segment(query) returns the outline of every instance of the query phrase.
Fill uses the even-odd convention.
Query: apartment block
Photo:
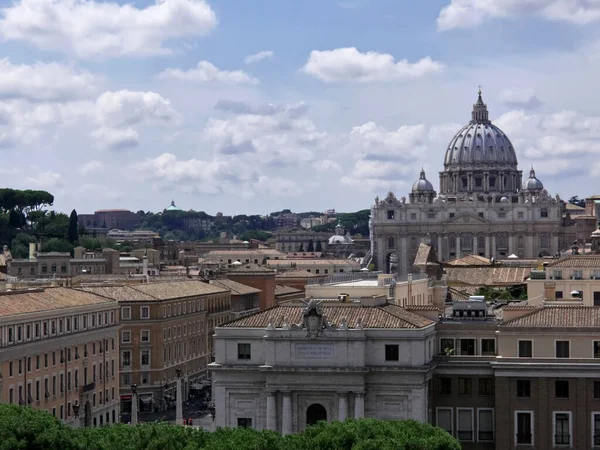
[[[60,287],[22,291],[0,292],[0,402],[26,405],[46,411],[69,424],[79,426],[97,426],[109,423],[119,422],[119,381],[118,377],[119,355],[119,324],[118,305],[115,301],[90,293]],[[74,405],[79,405],[78,416],[75,415]]]

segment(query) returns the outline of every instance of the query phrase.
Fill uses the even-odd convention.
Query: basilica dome
[[[523,190],[532,191],[540,191],[544,189],[543,184],[536,176],[533,167],[530,171],[530,173],[529,177],[523,184]]]
[[[478,100],[473,106],[472,119],[469,123],[457,132],[450,142],[445,155],[444,166],[450,166],[497,165],[497,164],[514,166],[516,169],[517,161],[516,153],[509,139],[503,131],[491,123],[488,117],[487,107],[482,98],[481,89],[478,94]]]
[[[425,175],[425,171],[422,169],[420,173],[420,178],[416,181],[415,182],[412,187],[412,191],[413,193],[422,192],[433,192],[434,190],[432,183],[427,180]]]

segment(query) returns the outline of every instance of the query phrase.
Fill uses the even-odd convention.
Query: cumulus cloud
[[[532,15],[544,18],[549,20],[562,21],[580,25],[589,24],[600,21],[600,3],[596,1],[582,0],[457,0],[452,0],[440,11],[437,21],[438,29],[442,31],[458,28],[469,28],[477,26],[490,19],[518,17],[524,15]]]
[[[314,161],[312,166],[316,170],[321,173],[325,173],[338,172],[342,171],[342,167],[336,162],[329,159]]]
[[[200,61],[195,69],[191,69],[186,71],[176,68],[169,68],[165,70],[158,75],[158,79],[169,80],[174,80],[195,83],[212,83],[235,84],[259,84],[259,80],[240,70],[233,71],[221,70],[208,61]]]
[[[120,56],[136,56],[169,54],[170,50],[164,45],[167,41],[178,38],[204,36],[217,26],[217,17],[206,0],[159,0],[144,8],[138,8],[131,4],[121,4],[114,2],[98,2],[90,0],[18,0],[2,10],[0,22],[0,36],[5,40],[23,41],[42,49],[61,51],[83,58],[102,58]]]
[[[13,64],[8,58],[0,59],[0,99],[23,99],[36,102],[49,102],[66,101],[88,97],[95,92],[96,78],[91,73],[58,63]]]
[[[500,92],[500,99],[511,109],[518,109],[531,110],[539,108],[542,104],[536,93],[533,89],[507,89]]]
[[[425,57],[414,63],[410,63],[407,59],[396,61],[392,55],[379,53],[371,51],[365,53],[359,52],[355,47],[322,51],[313,50],[310,54],[307,62],[303,68],[305,73],[325,82],[353,82],[364,83],[397,81],[417,78],[442,71],[444,67],[441,63],[434,61],[429,57]]]
[[[135,147],[139,144],[139,136],[137,131],[132,128],[118,128],[102,127],[92,132],[92,136],[96,139],[100,147],[104,147],[115,150],[124,149]]]
[[[292,104],[278,104],[278,105],[270,103],[267,104],[251,105],[245,102],[223,99],[217,102],[214,108],[218,110],[236,114],[269,115],[273,115],[282,113],[290,117],[299,117],[305,114],[309,107],[303,102]]]
[[[79,167],[78,172],[83,175],[87,175],[89,174],[96,173],[104,169],[104,165],[105,164],[100,161],[96,160],[92,160],[87,162]]]
[[[352,147],[360,152],[363,158],[372,160],[377,159],[390,159],[409,160],[413,159],[421,154],[423,149],[425,133],[425,127],[423,124],[415,125],[404,125],[393,131],[389,131],[373,122],[369,122],[359,126],[353,127],[350,133],[350,143]]]
[[[32,176],[26,177],[26,181],[28,185],[44,189],[50,189],[62,185],[62,175],[58,173],[51,170],[42,170],[35,172]]]
[[[255,63],[260,62],[267,59],[271,59],[275,56],[273,51],[261,51],[254,54],[249,55],[244,58],[244,63],[247,64],[251,64]]]

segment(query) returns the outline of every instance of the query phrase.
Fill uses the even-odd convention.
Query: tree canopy
[[[383,421],[372,419],[350,420],[328,424],[323,422],[307,428],[304,432],[284,437],[272,431],[259,431],[241,428],[231,429],[223,428],[211,433],[187,427],[158,423],[133,426],[121,424],[92,428],[71,428],[44,411],[15,405],[1,404],[0,409],[0,450],[112,450],[117,448],[121,450],[237,450],[242,449],[265,450],[461,450],[458,441],[441,429],[414,421]]]

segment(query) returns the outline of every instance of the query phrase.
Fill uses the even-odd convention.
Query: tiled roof
[[[567,210],[577,211],[581,211],[585,210],[585,208],[571,203],[567,203],[565,206]]]
[[[440,311],[439,307],[435,305],[405,305],[404,308],[408,311]]]
[[[174,281],[168,282],[107,287],[97,287],[81,288],[80,290],[97,294],[119,301],[148,301],[167,300],[197,296],[220,293],[229,292],[229,289],[217,286],[213,286],[205,282],[193,280],[187,280],[185,281]]]
[[[268,266],[282,267],[289,267],[293,264],[300,265],[343,265],[360,266],[360,264],[350,259],[294,259],[287,258],[283,260],[268,260],[267,263]]]
[[[467,255],[447,262],[448,265],[457,266],[479,266],[484,265],[486,266],[491,264],[490,259],[477,255]]]
[[[430,320],[405,310],[395,305],[376,306],[372,307],[353,304],[330,304],[321,305],[323,313],[332,324],[340,325],[345,318],[348,328],[355,328],[360,318],[363,328],[381,328],[392,329],[396,328],[415,329],[425,327],[434,323]],[[285,321],[290,324],[300,323],[302,319],[303,307],[299,305],[293,306],[281,305],[223,324],[222,327],[233,328],[265,328],[270,322],[277,328],[282,327]]]
[[[502,310],[510,312],[511,311],[533,311],[537,310],[541,308],[540,306],[523,304],[517,304],[515,305],[508,305],[503,307]]]
[[[261,248],[257,249],[231,250],[211,250],[204,255],[208,258],[225,254],[233,256],[246,256],[254,254],[257,254],[265,256],[285,256],[285,253],[279,251],[275,249],[265,248]]]
[[[320,275],[306,271],[308,270],[299,269],[291,269],[277,274],[275,278],[311,278],[324,276],[326,275]]]
[[[101,287],[88,287],[80,288],[80,290],[112,299],[118,301],[153,301],[157,299],[140,291],[130,286],[103,286]]]
[[[216,286],[221,287],[227,289],[231,291],[232,295],[243,295],[254,294],[262,292],[261,290],[238,282],[236,281],[224,278],[220,278],[222,279],[210,280],[210,284]]]
[[[430,252],[432,251],[432,246],[420,242],[414,262],[414,266],[421,266],[426,265],[429,261]]]
[[[87,292],[75,289],[59,287],[53,287],[40,290],[22,291],[13,291],[9,293],[0,294],[0,317],[4,317],[19,314],[23,314],[70,308],[83,306],[94,305],[109,303],[114,303],[112,300]]]
[[[548,267],[559,268],[596,268],[600,269],[600,256],[596,255],[592,255],[588,256],[584,255],[575,255],[564,258],[562,258],[548,264]]]
[[[502,285],[515,284],[522,284],[529,277],[532,267],[507,267],[499,266],[469,267],[462,267],[458,266],[450,267],[446,267],[447,279],[449,284],[463,283],[478,286]]]
[[[246,263],[241,265],[230,270],[231,273],[238,274],[247,273],[251,274],[262,273],[262,274],[269,273],[274,273],[276,272],[272,269],[255,264],[251,263]]]
[[[600,307],[571,305],[560,305],[540,307],[529,313],[501,324],[502,327],[528,327],[551,328],[585,328],[589,327],[596,328],[600,328]]]
[[[303,293],[303,291],[299,289],[290,286],[280,285],[276,285],[275,288],[275,296],[278,297],[276,296],[295,294]]]

